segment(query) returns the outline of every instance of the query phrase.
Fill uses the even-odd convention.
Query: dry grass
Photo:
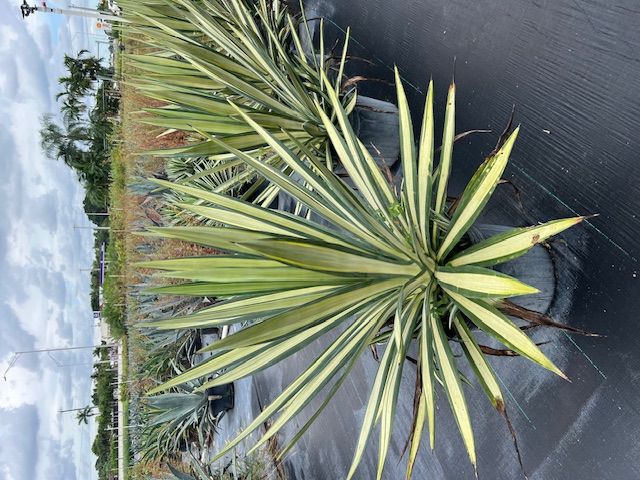
[[[162,129],[139,121],[146,115],[143,108],[160,107],[160,103],[141,94],[129,81],[134,70],[132,66],[128,65],[125,58],[122,64],[121,87],[119,146],[113,160],[118,164],[118,175],[115,176],[111,193],[112,221],[116,242],[126,257],[123,286],[140,284],[140,274],[149,275],[154,273],[148,269],[131,267],[133,263],[159,259],[192,256],[209,255],[216,252],[212,249],[175,240],[138,235],[134,232],[144,232],[148,227],[163,225],[161,199],[153,195],[138,194],[126,187],[143,179],[164,175],[166,162],[163,158],[144,154],[145,151],[176,147],[186,145],[189,136],[182,131],[160,136]],[[142,333],[130,328],[130,337],[135,359],[144,362],[144,351],[141,345],[146,339]],[[134,38],[125,39],[127,53],[145,53],[148,49]],[[129,301],[127,324],[132,326],[145,319],[137,315],[135,306]],[[142,382],[133,385],[143,393],[152,385],[152,381]],[[157,278],[157,286],[176,282],[169,279]]]
[[[158,149],[170,148],[186,145],[188,138],[188,134],[184,132],[174,132],[170,134],[160,136],[164,129],[151,125],[145,124],[139,121],[144,117],[149,115],[142,110],[145,108],[153,108],[162,106],[162,104],[156,100],[151,99],[141,94],[130,84],[124,85],[123,102],[123,114],[121,117],[123,121],[123,126],[127,125],[126,141],[127,147],[132,153]],[[125,71],[125,81],[127,76]]]
[[[114,161],[118,163],[122,177],[116,181],[111,193],[112,218],[115,240],[126,259],[123,285],[137,285],[140,281],[140,275],[150,275],[153,271],[142,268],[132,268],[131,263],[167,258],[209,255],[218,253],[213,249],[174,240],[132,234],[148,227],[163,224],[161,199],[151,195],[136,194],[125,186],[134,181],[164,174],[166,163],[162,158],[141,154],[146,151],[183,146],[190,140],[190,135],[182,131],[160,136],[162,129],[140,122],[145,115],[144,108],[162,106],[157,102],[142,95],[128,82],[131,69],[124,61],[122,72],[120,114],[121,121],[119,134],[120,144]],[[141,395],[158,384],[153,378],[135,371],[136,367],[142,366],[148,358],[145,343],[147,338],[140,329],[128,328],[129,355],[131,372],[129,389]],[[256,467],[270,463],[278,479],[286,478],[283,466],[275,460],[279,451],[275,438],[268,443],[265,454],[256,462]],[[140,462],[129,472],[130,478],[145,478],[148,474],[154,478],[167,468],[156,462]],[[129,298],[127,312],[127,323],[130,328],[144,319],[136,313],[134,302]],[[134,39],[126,39],[127,52],[141,53],[144,46]],[[157,285],[176,282],[169,279],[157,278]],[[264,455],[270,457],[265,462]],[[149,254],[144,251],[148,246]]]
[[[124,61],[123,65],[121,91],[121,129],[120,136],[122,140],[119,159],[124,169],[125,183],[130,184],[136,179],[150,178],[164,173],[166,163],[163,158],[144,154],[145,151],[184,146],[188,140],[188,134],[181,132],[174,132],[167,135],[159,135],[164,131],[157,127],[140,122],[140,119],[147,115],[142,109],[162,106],[159,102],[142,95],[129,81],[134,69]],[[125,189],[116,195],[114,207],[120,209],[122,220],[122,240],[129,257],[127,263],[145,260],[144,255],[136,253],[136,246],[149,243],[160,252],[153,257],[182,256],[196,252],[203,253],[198,247],[185,246],[178,242],[147,238],[129,233],[143,230],[148,226],[154,226],[162,223],[158,199],[149,195],[138,195]],[[126,38],[127,52],[143,53],[148,49],[135,38]],[[127,274],[127,280],[135,280]]]

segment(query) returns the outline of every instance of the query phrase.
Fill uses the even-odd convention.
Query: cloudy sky
[[[21,0],[0,0],[0,158],[2,167],[0,177],[0,272],[0,370],[5,373],[14,352],[95,344],[94,331],[89,298],[89,273],[79,271],[92,265],[93,231],[73,228],[90,225],[82,210],[83,192],[70,169],[60,162],[48,160],[42,154],[38,145],[39,116],[46,112],[60,112],[53,96],[60,90],[56,80],[64,74],[62,61],[64,53],[75,55],[83,47],[96,53],[95,36],[88,34],[94,27],[89,20],[77,18],[70,20],[58,15],[39,13],[22,20],[19,7]],[[0,383],[0,480],[54,479],[81,480],[98,478],[94,468],[95,458],[90,450],[96,431],[95,423],[78,426],[74,413],[58,414],[59,410],[86,406],[91,402],[90,364],[60,367],[45,353],[22,354]],[[91,361],[91,349],[52,353],[57,362],[64,365]],[[73,4],[94,6],[98,0],[90,2],[80,0]],[[67,6],[64,0],[47,5],[63,8]]]

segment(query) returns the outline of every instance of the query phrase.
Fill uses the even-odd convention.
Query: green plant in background
[[[347,40],[338,61],[333,60],[325,49],[321,26],[319,52],[309,51],[297,30],[299,26],[307,39],[313,36],[304,16],[296,23],[278,1],[259,0],[256,6],[248,5],[244,0],[174,1],[121,1],[132,23],[122,28],[133,34],[140,34],[153,52],[146,55],[128,55],[129,63],[140,70],[140,75],[134,75],[133,83],[146,95],[163,103],[163,107],[145,109],[153,115],[141,120],[171,131],[179,130],[204,133],[203,141],[183,147],[152,152],[161,156],[196,157],[208,156],[232,169],[243,163],[217,142],[208,139],[207,134],[216,137],[235,149],[261,155],[271,152],[270,145],[243,120],[245,114],[299,155],[305,156],[307,147],[330,155],[322,114],[335,118],[334,105],[329,100],[328,91],[338,94],[342,106],[348,113],[354,108],[356,100],[355,88],[351,86],[342,93],[340,88],[346,56]],[[224,192],[255,177],[253,170],[245,168],[234,177],[234,182],[222,184],[216,191]],[[279,190],[274,183],[254,200],[268,206]],[[270,154],[265,161],[280,167],[282,160]],[[323,73],[337,79],[332,85],[320,81]]]
[[[178,364],[190,367],[193,363],[193,357],[198,348],[201,347],[199,331],[194,329],[177,330],[169,332],[149,329],[143,331],[147,338],[143,345],[147,350],[147,358],[142,366],[143,374],[143,378],[150,378],[156,381],[161,382],[175,375],[173,365]]]
[[[243,162],[230,168],[225,161],[212,159],[208,157],[202,157],[195,159],[169,158],[167,162],[167,176],[170,181],[208,191],[223,191],[227,194],[236,197],[241,197],[244,193],[250,197],[255,194],[256,188],[247,186],[244,190],[236,180],[247,171],[248,167]],[[190,203],[197,205],[203,204],[201,199],[175,191],[170,191],[165,194],[165,206],[163,210],[163,216],[168,225],[216,225],[209,219],[185,210],[179,204]],[[255,181],[258,177],[252,169],[253,175],[245,178],[249,181]]]
[[[146,322],[139,322],[136,329],[142,334],[138,338],[140,346],[144,351],[143,359],[136,375],[139,380],[150,379],[160,384],[175,375],[175,364],[187,368],[193,365],[195,361],[195,353],[202,347],[202,331],[194,329],[181,329],[169,331],[152,328],[146,328]],[[175,297],[138,294],[133,296],[134,309],[136,317],[143,318],[147,321],[167,319],[179,315],[190,313],[203,307],[204,303],[198,299],[187,297]],[[140,275],[141,283],[134,287],[141,289],[150,288],[156,284],[150,275]]]
[[[322,411],[370,344],[384,344],[349,475],[352,479],[375,425],[380,424],[378,479],[382,473],[390,441],[403,369],[409,345],[415,343],[419,349],[414,421],[407,474],[409,478],[426,423],[432,448],[435,441],[435,388],[440,382],[449,402],[474,468],[476,464],[474,437],[457,361],[450,345],[452,339],[460,345],[479,382],[494,407],[506,417],[505,405],[498,383],[477,342],[475,328],[557,375],[566,378],[518,326],[499,311],[508,297],[533,293],[537,290],[488,267],[525,254],[534,245],[581,221],[583,217],[558,220],[528,228],[517,228],[470,246],[465,234],[481,213],[505,169],[519,129],[501,139],[499,147],[481,164],[457,202],[446,201],[455,132],[455,84],[449,90],[439,162],[435,163],[434,143],[433,88],[429,86],[418,147],[414,144],[413,127],[404,90],[396,71],[400,121],[401,155],[404,178],[401,190],[396,193],[352,130],[337,93],[323,80],[336,115],[338,126],[319,109],[329,139],[355,190],[319,162],[306,162],[284,143],[237,107],[237,112],[285,162],[281,170],[210,136],[210,141],[231,152],[323,219],[323,223],[260,207],[226,196],[166,182],[159,184],[207,201],[207,206],[183,205],[186,210],[219,222],[225,227],[179,227],[151,229],[151,234],[204,244],[229,254],[149,262],[141,265],[166,271],[162,275],[192,281],[154,290],[163,293],[215,296],[226,300],[190,315],[148,324],[162,329],[207,327],[249,321],[255,323],[204,349],[214,353],[211,358],[154,390],[158,391],[220,371],[216,378],[203,382],[202,389],[256,373],[297,352],[327,332],[342,326],[343,330],[307,370],[277,397],[221,454],[230,450],[273,415],[277,418],[255,448],[267,441],[322,391],[325,401],[282,453],[286,452]],[[309,159],[315,153],[299,141],[296,147]],[[294,172],[310,189],[291,178],[287,173]]]
[[[142,446],[141,451],[143,460],[169,458],[177,454],[183,446],[188,448],[189,442],[196,441],[203,447],[209,443],[216,429],[216,419],[219,412],[212,410],[207,393],[198,389],[203,383],[197,380],[189,380],[175,387],[172,392],[146,397],[145,402],[145,410],[143,416],[143,427],[140,432]],[[174,365],[175,372],[179,374],[180,370]]]

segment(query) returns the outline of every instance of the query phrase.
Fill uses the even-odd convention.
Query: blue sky
[[[54,97],[60,90],[56,79],[64,75],[63,53],[74,55],[84,47],[95,53],[95,37],[87,34],[94,28],[88,19],[75,18],[71,20],[51,14],[37,13],[23,20],[20,13],[20,0],[0,0],[0,154],[2,169],[0,180],[0,318],[2,329],[0,340],[0,371],[6,371],[13,352],[94,344],[99,333],[94,329],[89,298],[89,273],[79,271],[92,265],[93,231],[73,228],[90,225],[82,211],[83,192],[71,170],[62,163],[45,159],[38,145],[39,116],[44,112],[59,113]],[[74,413],[58,414],[59,410],[86,406],[91,400],[91,365],[59,367],[44,353],[23,354],[7,374],[7,381],[0,380],[0,480],[97,479],[94,468],[95,458],[90,450],[96,431],[95,422],[78,427]],[[92,361],[91,349],[51,353],[61,365]],[[47,2],[49,6],[66,7],[66,3]],[[79,1],[74,4],[92,6],[96,3]]]

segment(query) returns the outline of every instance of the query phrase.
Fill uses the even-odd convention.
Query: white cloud
[[[5,465],[1,467],[0,468],[0,473],[2,473],[2,479],[5,480],[17,480],[12,475],[10,471],[9,466]]]
[[[13,29],[7,25],[0,25],[0,51],[5,51],[9,50],[14,47],[19,39],[18,33]]]
[[[35,372],[17,365],[11,369],[11,373],[7,377],[7,384],[0,391],[0,403],[5,410],[12,410],[27,405],[31,405],[35,404],[36,398],[32,389],[39,381],[38,375]]]

